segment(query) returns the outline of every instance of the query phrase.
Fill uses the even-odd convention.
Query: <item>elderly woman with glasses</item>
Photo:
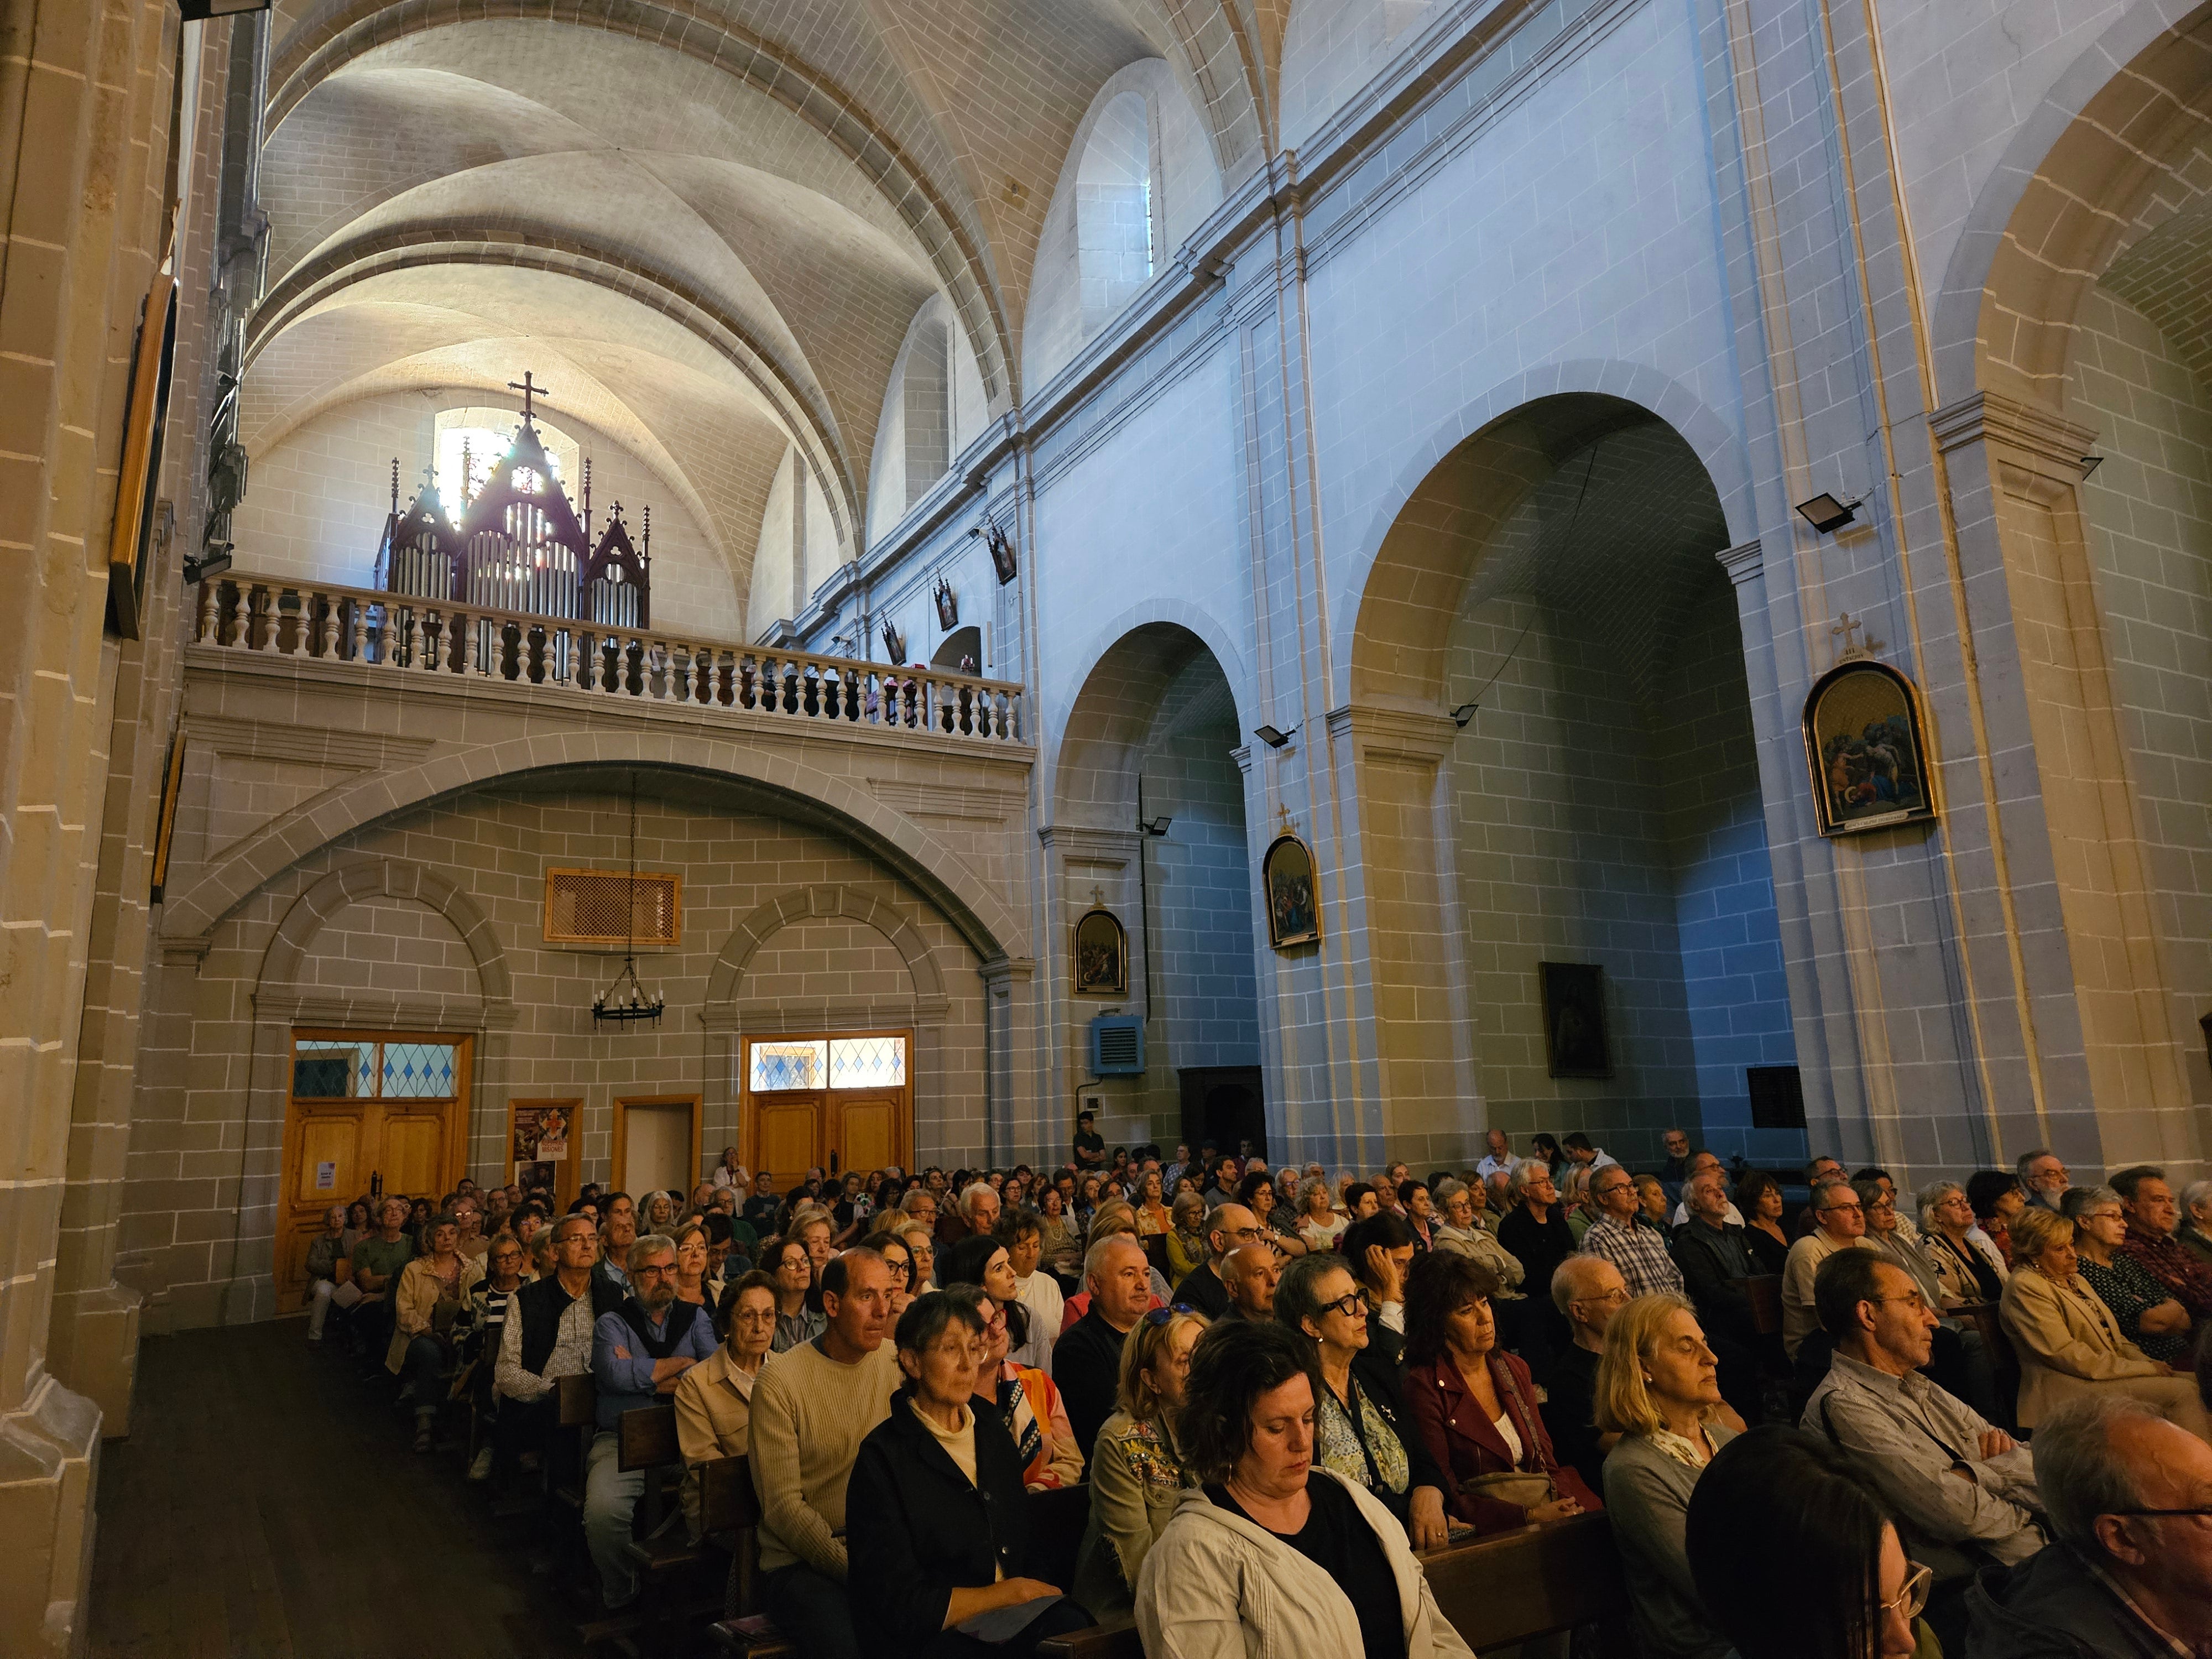
[[[1923,1252],[1950,1303],[1994,1303],[2000,1298],[2008,1271],[2001,1252],[1977,1224],[1973,1206],[1961,1182],[1946,1179],[1927,1184],[1918,1194]]]
[[[2075,1223],[2079,1273],[2114,1316],[2123,1334],[2152,1359],[2179,1366],[2191,1351],[2191,1320],[2188,1311],[2138,1261],[2118,1249],[2126,1237],[2127,1216],[2118,1193],[2107,1186],[2069,1188],[2062,1201],[2063,1214]]]
[[[978,1410],[995,1411],[1006,1425],[1022,1458],[1024,1486],[1033,1492],[1074,1486],[1082,1480],[1085,1461],[1063,1401],[1053,1381],[1040,1370],[1014,1365],[1007,1358],[1012,1348],[1027,1339],[1028,1309],[1011,1294],[1002,1297],[987,1286],[971,1281],[951,1283],[945,1293],[975,1308],[983,1324],[983,1343],[975,1386]],[[1010,1270],[1001,1276],[1010,1284]]]
[[[1469,1647],[1443,1614],[1401,1527],[1366,1486],[1317,1462],[1316,1404],[1324,1387],[1315,1371],[1312,1345],[1279,1323],[1239,1321],[1216,1325],[1197,1343],[1176,1433],[1200,1489],[1187,1493],[1146,1559],[1137,1586],[1136,1625],[1144,1651],[1153,1656],[1242,1656],[1243,1659],[1348,1659],[1382,1654],[1410,1659],[1468,1659]]]
[[[2079,1270],[2075,1223],[2042,1206],[2026,1206],[2011,1223],[2014,1262],[2000,1304],[2000,1317],[2021,1367],[2016,1414],[2021,1426],[2032,1430],[2042,1417],[2069,1399],[2101,1390],[2130,1395],[2200,1438],[2212,1439],[2194,1376],[2150,1358],[2124,1335],[2113,1312],[2086,1283]]]
[[[1357,1281],[1343,1257],[1317,1251],[1289,1264],[1275,1291],[1274,1319],[1312,1344],[1322,1388],[1317,1401],[1316,1462],[1363,1487],[1401,1522],[1415,1550],[1438,1547],[1448,1540],[1443,1476],[1408,1417],[1395,1364],[1372,1346],[1368,1317],[1370,1293]]]
[[[1559,1466],[1539,1408],[1539,1393],[1528,1365],[1498,1346],[1492,1299],[1499,1289],[1497,1276],[1480,1261],[1453,1252],[1436,1252],[1415,1263],[1408,1284],[1406,1398],[1416,1438],[1439,1474],[1445,1504],[1451,1516],[1486,1534],[1558,1519],[1602,1506],[1573,1468]]]
[[[1192,1350],[1208,1322],[1203,1315],[1186,1307],[1148,1310],[1124,1342],[1118,1379],[1117,1409],[1103,1425],[1094,1445],[1088,1518],[1079,1555],[1073,1595],[1091,1614],[1103,1620],[1131,1610],[1142,1563],[1193,1482],[1182,1462],[1173,1425],[1175,1414],[1182,1408]]]

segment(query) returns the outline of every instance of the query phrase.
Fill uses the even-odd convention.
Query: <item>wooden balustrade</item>
[[[201,585],[196,641],[228,652],[364,665],[397,675],[428,674],[555,687],[584,696],[692,705],[751,714],[781,723],[836,723],[984,742],[1024,742],[1019,684],[686,636],[661,629],[638,629],[234,572]]]

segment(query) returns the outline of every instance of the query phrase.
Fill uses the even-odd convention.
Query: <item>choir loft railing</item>
[[[568,621],[511,610],[234,572],[200,585],[195,641],[200,647],[256,658],[357,664],[401,678],[428,677],[442,682],[495,681],[542,687],[576,696],[741,711],[765,720],[908,732],[988,743],[1025,743],[1019,684],[627,628],[583,617]]]

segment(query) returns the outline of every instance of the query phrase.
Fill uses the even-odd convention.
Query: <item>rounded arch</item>
[[[415,807],[532,774],[614,765],[636,765],[755,784],[770,799],[791,804],[853,842],[934,902],[985,961],[1024,954],[1019,919],[939,836],[850,781],[785,755],[765,753],[743,743],[685,733],[621,728],[520,738],[444,755],[393,772],[363,774],[269,823],[226,853],[164,913],[163,937],[179,944],[205,938],[228,913],[282,871],[351,831]]]
[[[967,331],[994,407],[1018,394],[1012,335],[988,249],[924,165],[846,88],[787,46],[734,25],[716,7],[694,0],[581,0],[557,15],[561,24],[621,34],[660,46],[739,80],[800,114],[871,178],[907,222],[931,258]],[[271,134],[317,85],[348,64],[397,39],[439,28],[456,15],[435,0],[326,0],[293,27],[276,48],[270,65],[266,129]],[[478,0],[466,9],[467,19],[544,20],[546,9],[528,0]]]
[[[2212,0],[2137,0],[2057,80],[2017,129],[1966,216],[1933,307],[1932,337],[1939,403],[1948,406],[1980,390],[1994,390],[2059,410],[2074,321],[2084,291],[2103,272],[2122,245],[2152,223],[2134,215],[2154,180],[2170,176],[2161,163],[2183,124],[2203,124],[2202,106],[2212,75]],[[2161,220],[2202,189],[2186,185],[2156,205]]]
[[[1725,502],[1698,443],[1644,401],[1608,392],[1561,389],[1506,408],[1444,449],[1406,489],[1367,564],[1342,653],[1349,703],[1442,709],[1459,694],[1446,695],[1448,642],[1474,583],[1485,599],[1519,593],[1568,610],[1648,666],[1652,653],[1638,642],[1637,612],[1648,635],[1650,620],[1717,571],[1710,558],[1732,540]]]
[[[264,954],[259,985],[272,988],[296,984],[313,940],[330,920],[356,902],[378,896],[416,901],[440,913],[454,927],[470,951],[477,975],[479,994],[486,1006],[512,1003],[512,974],[489,919],[472,897],[449,878],[428,866],[398,859],[378,858],[347,864],[313,884],[289,906]]]
[[[1094,656],[1069,705],[1059,738],[1051,795],[1054,822],[1076,826],[1105,813],[1111,821],[1091,826],[1126,830],[1134,821],[1138,778],[1146,750],[1160,739],[1163,722],[1186,726],[1202,720],[1208,730],[1224,714],[1241,739],[1243,729],[1235,688],[1221,659],[1203,636],[1178,622],[1152,621],[1128,629]]]
[[[934,998],[945,995],[944,979],[917,923],[886,900],[842,884],[821,884],[790,890],[761,904],[735,927],[710,972],[705,1005],[711,1009],[733,1001],[756,955],[775,933],[793,923],[811,919],[842,918],[867,925],[888,940],[903,959],[918,997]]]

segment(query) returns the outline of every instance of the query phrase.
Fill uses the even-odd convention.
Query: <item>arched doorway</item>
[[[1128,989],[1122,998],[1081,996],[1062,983],[1071,1091],[1100,1101],[1102,1134],[1119,1144],[1202,1139],[1209,1096],[1232,1085],[1249,1097],[1240,1123],[1263,1114],[1249,861],[1237,702],[1218,660],[1194,632],[1172,623],[1152,623],[1123,635],[1093,665],[1071,708],[1054,771],[1054,846],[1059,851],[1055,926],[1062,938],[1095,902],[1114,909],[1129,933]],[[1091,1081],[1085,1039],[1090,1019],[1111,1008],[1143,1017],[1148,1060],[1143,1077]]]
[[[1416,488],[1383,542],[1363,602],[1351,666],[1353,708],[1427,709],[1442,751],[1432,770],[1363,763],[1360,787],[1378,1006],[1459,1008],[1466,1027],[1449,1053],[1431,1024],[1376,1019],[1388,1140],[1453,1127],[1472,1146],[1482,1128],[1586,1130],[1624,1158],[1658,1155],[1661,1132],[1677,1122],[1718,1152],[1776,1161],[1802,1157],[1802,1127],[1754,1122],[1750,1072],[1796,1062],[1735,597],[1717,555],[1729,543],[1719,498],[1695,453],[1674,428],[1636,404],[1578,392],[1530,402],[1460,444]],[[1390,912],[1388,875],[1433,856],[1432,897]],[[1448,1110],[1437,1079],[1472,1075],[1472,1094]],[[1391,937],[1413,929],[1437,947],[1391,951]]]

